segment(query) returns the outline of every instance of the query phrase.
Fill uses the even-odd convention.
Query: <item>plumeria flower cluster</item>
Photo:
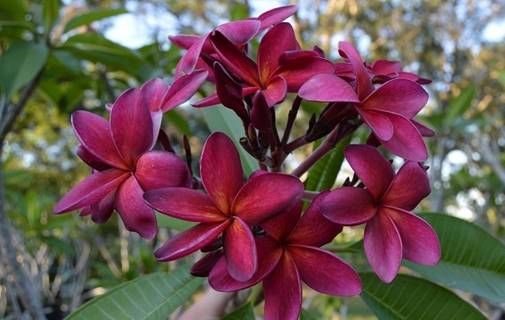
[[[109,108],[109,120],[85,111],[77,111],[72,116],[72,124],[79,143],[77,154],[91,169],[91,174],[66,194],[53,209],[57,214],[77,210],[99,224],[107,221],[115,209],[128,229],[147,239],[154,239],[158,230],[154,210],[166,215],[195,223],[192,227],[172,237],[153,253],[162,262],[179,259],[199,251],[203,253],[190,272],[196,276],[208,277],[210,286],[219,291],[238,291],[261,283],[264,291],[266,319],[296,319],[300,313],[302,301],[302,283],[321,293],[338,296],[360,295],[362,285],[358,273],[346,262],[325,247],[347,226],[364,225],[364,251],[372,269],[384,282],[391,282],[398,272],[403,258],[424,265],[435,265],[440,257],[440,246],[436,234],[429,224],[411,212],[431,191],[423,162],[429,156],[422,136],[431,136],[435,133],[417,121],[416,116],[428,101],[428,94],[421,86],[431,81],[402,70],[400,62],[384,60],[367,63],[349,42],[340,42],[339,49],[340,60],[334,63],[320,48],[302,49],[290,24],[283,22],[297,11],[294,5],[269,10],[257,17],[222,24],[204,36],[182,35],[170,37],[172,43],[186,50],[175,70],[173,82],[169,85],[160,79],[151,80],[140,88],[127,90]],[[162,114],[189,100],[205,82],[216,88],[215,92],[194,103],[196,109],[220,104],[234,111],[244,128],[244,137],[238,141],[240,147],[257,160],[260,168],[246,178],[237,147],[227,135],[216,131],[207,138],[200,157],[199,177],[194,176],[189,164],[178,156],[170,147],[161,125]],[[348,145],[344,154],[354,173],[342,186],[316,194],[305,191],[301,178],[317,161],[363,124],[370,132],[367,143]],[[291,131],[303,100],[328,103],[319,115],[311,117],[302,136],[291,138]],[[286,173],[285,159],[293,151],[321,138],[323,142],[293,171]],[[289,100],[292,104],[282,136],[277,127],[278,105]],[[390,161],[378,151],[382,148],[404,159],[404,165],[395,173]]]

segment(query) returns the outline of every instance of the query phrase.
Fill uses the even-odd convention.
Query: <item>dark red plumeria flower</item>
[[[260,32],[284,20],[295,13],[297,9],[295,5],[290,5],[272,9],[265,12],[256,18],[252,18],[225,23],[213,29],[222,33],[236,46],[241,48],[245,45]],[[214,79],[212,71],[201,58],[201,54],[213,55],[215,51],[208,38],[210,33],[203,36],[193,35],[180,35],[168,37],[172,42],[179,47],[187,50],[177,65],[175,73],[176,77],[192,73],[197,68],[208,69],[211,80]]]
[[[160,126],[162,113],[189,99],[206,77],[206,72],[204,71],[182,77],[169,86],[159,79],[150,80],[140,89],[131,89],[124,92],[114,103],[111,108],[109,121],[90,112],[78,111],[72,114],[72,123],[75,133],[81,144],[78,150],[78,155],[93,168],[93,174],[83,180],[67,193],[54,208],[54,213],[61,213],[83,208],[83,215],[90,214],[95,222],[105,222],[111,215],[114,208],[118,211],[127,229],[138,233],[145,238],[152,239],[157,231],[157,224],[153,210],[145,204],[142,196],[145,190],[179,186],[190,187],[191,177],[185,162],[172,153],[159,151],[151,151],[156,141]]]
[[[431,80],[421,77],[413,73],[403,71],[402,64],[398,61],[393,61],[380,59],[375,61],[368,66],[367,65],[368,69],[373,77],[373,82],[378,83],[382,83],[395,78],[399,78],[411,80],[423,85],[426,84],[430,84]]]
[[[345,156],[351,166],[366,188],[348,187],[343,187],[336,189],[325,195],[320,205],[322,214],[331,221],[344,225],[355,225],[367,222],[364,237],[364,246],[366,255],[374,272],[385,282],[391,282],[398,272],[401,263],[402,257],[415,263],[427,265],[436,265],[440,258],[440,245],[436,233],[428,223],[411,212],[417,206],[420,201],[430,193],[429,181],[425,171],[417,162],[406,162],[395,175],[390,163],[373,147],[365,145],[351,145],[345,151]]]
[[[300,218],[302,203],[298,204],[293,208],[275,217],[262,225],[267,234],[256,236],[259,263],[257,272],[248,282],[238,282],[230,276],[226,268],[227,262],[225,258],[221,258],[212,270],[209,276],[209,283],[215,289],[221,291],[237,291],[254,285],[262,281],[264,289],[265,303],[265,319],[269,320],[280,319],[298,319],[301,308],[302,298],[302,281],[315,290],[322,293],[340,296],[349,296],[361,294],[361,283],[358,275],[351,266],[335,255],[319,247],[329,242],[342,230],[341,226],[328,222],[319,212],[319,196]]]
[[[314,51],[302,52],[295,36],[294,31],[289,23],[279,23],[267,32],[262,39],[259,46],[256,64],[245,52],[233,44],[223,33],[216,31],[210,35],[210,39],[220,62],[242,81],[242,96],[249,96],[259,91],[263,93],[268,105],[272,106],[284,100],[287,92],[296,92],[303,83],[316,74],[334,72],[334,68],[331,62],[323,58]],[[214,94],[198,102],[193,106],[204,107],[220,103],[218,95]]]
[[[296,177],[279,173],[265,173],[251,176],[247,182],[243,184],[243,173],[238,152],[230,139],[222,133],[214,133],[207,139],[201,157],[200,170],[203,186],[207,194],[186,188],[167,188],[145,192],[144,197],[148,204],[157,210],[168,215],[188,221],[200,222],[196,226],[173,237],[154,253],[159,261],[171,261],[192,253],[214,242],[222,233],[224,254],[227,262],[227,269],[235,279],[245,281],[251,278],[257,269],[257,257],[255,241],[250,227],[261,223],[289,207],[300,200],[303,192],[303,185]]]
[[[390,151],[406,159],[416,161],[425,161],[428,155],[420,130],[427,131],[426,127],[417,127],[419,124],[413,118],[424,106],[428,100],[428,93],[417,83],[410,80],[397,78],[388,81],[378,88],[374,88],[370,74],[366,68],[359,54],[353,46],[346,42],[340,42],[340,54],[348,59],[356,76],[354,88],[347,82],[337,75],[322,74],[314,76],[299,89],[299,96],[306,100],[319,101],[348,102],[353,104],[364,121],[372,130],[377,139]]]

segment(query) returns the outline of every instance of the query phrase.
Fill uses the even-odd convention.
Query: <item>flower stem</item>
[[[348,122],[343,122],[334,128],[326,138],[322,145],[318,148],[309,156],[296,168],[295,168],[291,174],[298,177],[302,176],[306,172],[320,159],[333,149],[337,143],[341,141],[344,137],[353,132],[360,124],[352,124]]]
[[[289,113],[287,122],[285,130],[281,141],[281,145],[283,146],[287,144],[288,140],[296,118],[302,99],[298,96],[297,96],[294,101],[292,105],[292,107]]]

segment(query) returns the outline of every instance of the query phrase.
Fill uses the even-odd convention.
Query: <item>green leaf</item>
[[[162,214],[157,214],[157,222],[159,227],[162,228],[168,228],[180,231],[182,231],[186,230],[195,225],[195,223],[190,222],[178,219]]]
[[[441,260],[437,266],[431,267],[419,265],[407,262],[406,265],[411,269],[417,272],[422,276],[450,287],[456,288],[476,294],[494,301],[505,301],[505,245],[480,227],[469,222],[444,214],[430,213],[420,215],[431,224],[437,233],[441,244],[442,254]]]
[[[191,134],[191,130],[187,120],[186,119],[178,110],[174,109],[165,113],[165,117],[171,124],[175,125],[180,132],[188,136],[192,135]]]
[[[184,266],[169,273],[157,273],[141,276],[135,279],[122,284],[103,295],[94,299],[80,307],[69,316],[66,320],[75,319],[134,319],[138,320],[167,319],[170,314],[180,306],[185,303],[200,286],[202,282],[202,278],[195,278],[190,275],[188,266]]]
[[[59,11],[59,0],[44,0],[43,3],[43,20],[46,33],[47,34],[49,34],[57,19],[58,19]]]
[[[222,106],[216,106],[202,109],[204,118],[211,132],[218,131],[226,133],[234,142],[239,152],[245,173],[247,175],[258,169],[258,165],[256,160],[243,149],[238,140],[245,135],[243,129],[241,120],[236,116],[234,112]]]
[[[222,318],[222,320],[255,320],[254,310],[252,305],[251,303],[247,303],[240,307],[235,310],[231,313]]]
[[[390,320],[400,319],[433,320],[457,320],[470,319],[475,320],[486,319],[484,315],[474,307],[463,300],[453,292],[447,289],[423,279],[406,275],[398,275],[392,283],[388,284],[383,283],[372,273],[360,273],[363,285],[363,291],[361,296],[367,304],[381,320],[385,319]]]
[[[110,17],[128,13],[127,9],[101,9],[97,10],[91,11],[75,17],[70,20],[66,25],[63,32],[67,32],[71,30],[84,25],[88,25],[93,22],[104,19]]]
[[[465,112],[470,107],[476,93],[476,87],[473,85],[469,85],[461,90],[459,95],[450,99],[448,105],[447,110],[445,114],[445,124],[451,125],[455,119],[462,116]]]
[[[310,170],[305,184],[307,190],[316,191],[328,190],[332,187],[339,172],[344,159],[344,148],[351,142],[352,134],[344,139],[329,153],[318,161],[316,163]],[[319,141],[314,144],[314,150],[320,143]]]
[[[48,56],[48,48],[43,44],[20,41],[12,44],[0,58],[0,85],[3,89],[4,94],[7,101],[18,90],[32,80],[43,67],[47,60]]]
[[[143,62],[141,56],[137,52],[109,40],[97,33],[91,32],[78,34],[69,38],[62,47],[62,49],[67,50],[79,58],[95,62],[101,63],[112,69],[119,69],[131,73],[135,73],[139,71]]]

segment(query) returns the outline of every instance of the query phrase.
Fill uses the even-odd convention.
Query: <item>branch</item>
[[[38,84],[42,77],[45,68],[44,66],[24,89],[21,94],[19,101],[15,104],[9,105],[5,113],[1,115],[0,122],[0,148],[2,148],[6,136],[10,131],[15,121],[27,102],[33,94]]]

